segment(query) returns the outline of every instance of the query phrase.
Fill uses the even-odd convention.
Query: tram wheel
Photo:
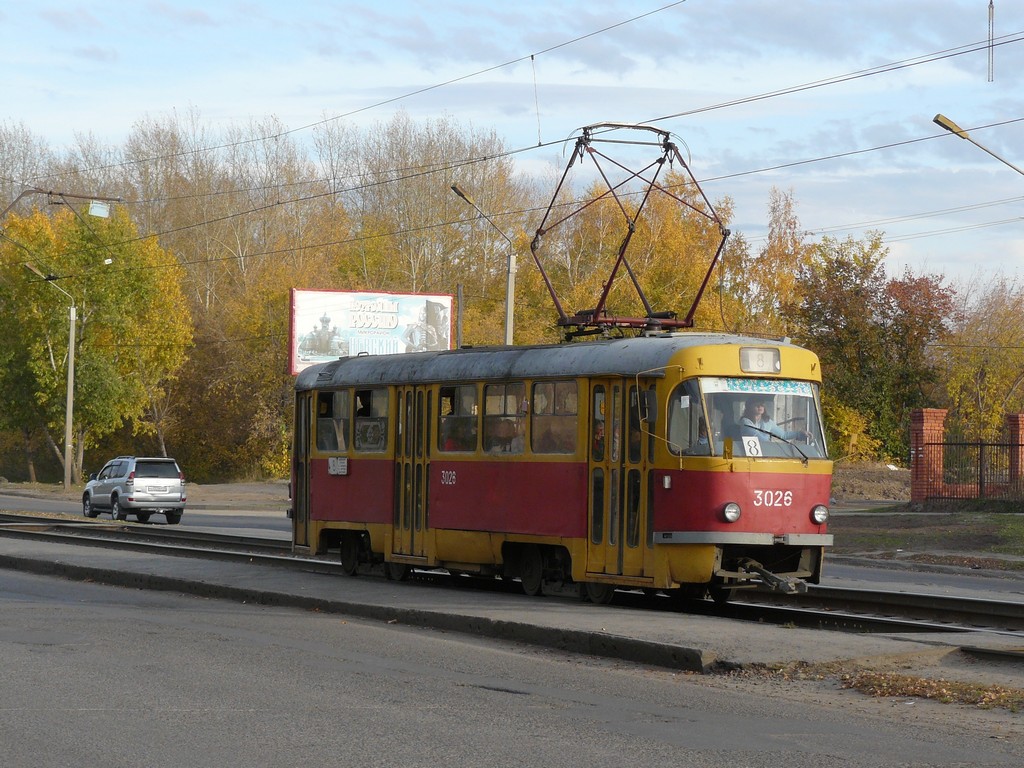
[[[340,551],[340,556],[343,572],[349,576],[356,576],[358,567],[360,539],[356,534],[347,533],[342,536]]]
[[[527,545],[522,551],[520,563],[520,576],[523,592],[531,597],[541,594],[543,582],[543,559],[539,547],[535,545]]]
[[[595,604],[602,605],[611,603],[614,597],[615,591],[615,586],[607,583],[587,582],[584,585],[586,597],[589,601]]]
[[[694,601],[703,600],[707,594],[707,586],[704,584],[688,584],[666,591],[673,609],[678,610],[688,610],[692,609]]]
[[[708,591],[713,601],[719,605],[725,605],[732,599],[735,589],[730,587],[726,587],[722,585],[713,585],[709,587]]]
[[[402,563],[386,562],[384,566],[385,577],[389,580],[396,581],[404,581],[408,579],[409,573],[408,566]]]

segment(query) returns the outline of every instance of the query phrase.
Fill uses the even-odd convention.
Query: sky
[[[300,140],[329,119],[360,127],[387,122],[401,110],[417,121],[447,117],[500,136],[524,174],[561,173],[580,127],[607,122],[646,123],[671,133],[710,199],[730,198],[736,207],[732,224],[757,250],[765,241],[770,189],[792,193],[802,228],[816,236],[863,238],[868,230],[884,231],[889,273],[939,274],[966,287],[996,275],[1024,279],[1024,171],[1024,135],[1024,1],[992,0],[992,46],[989,0],[566,0],[505,3],[458,0],[361,2],[318,0],[34,1],[0,0],[0,123],[22,126],[58,152],[81,136],[119,147],[137,122],[193,112],[215,129],[276,118]],[[936,113],[945,114],[996,157],[932,123]]]

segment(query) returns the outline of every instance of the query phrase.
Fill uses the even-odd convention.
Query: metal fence
[[[928,498],[941,499],[1024,499],[1024,483],[1020,476],[1022,468],[1018,457],[1024,453],[1024,446],[1007,443],[957,442],[925,443],[925,454],[923,458],[927,466],[936,466],[941,455],[941,482],[931,486]]]

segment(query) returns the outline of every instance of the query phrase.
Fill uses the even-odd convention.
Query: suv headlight
[[[723,516],[726,521],[732,523],[737,521],[741,515],[741,508],[736,502],[728,502],[723,509]]]
[[[821,505],[815,505],[811,511],[811,518],[813,522],[820,525],[826,523],[829,517],[829,510],[827,506]]]

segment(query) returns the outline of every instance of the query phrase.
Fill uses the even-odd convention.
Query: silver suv
[[[146,523],[153,513],[164,514],[168,524],[179,524],[186,504],[185,478],[176,461],[170,458],[120,456],[106,463],[98,474],[92,474],[85,488],[82,499],[83,513],[86,517],[95,518],[101,511],[110,513],[113,520],[126,520],[129,514],[134,514],[139,522]]]

